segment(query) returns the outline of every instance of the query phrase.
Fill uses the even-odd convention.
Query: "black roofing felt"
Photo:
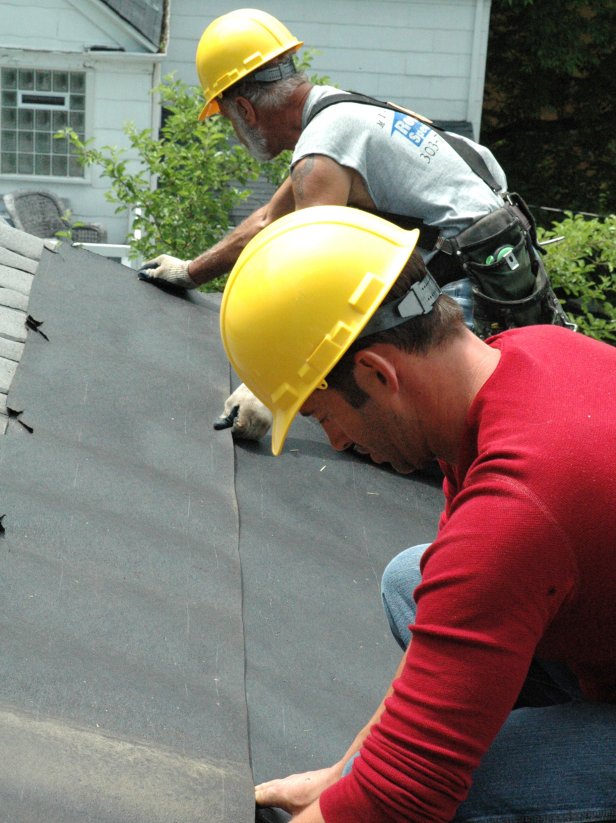
[[[0,241],[0,308],[12,299],[7,282],[30,288],[19,317],[0,312],[0,358],[11,352],[5,433],[0,435],[1,504],[0,581],[0,802],[5,820],[54,822],[100,821],[252,823],[252,781],[322,765],[337,759],[378,703],[399,659],[381,613],[378,583],[384,564],[400,549],[433,536],[441,492],[430,477],[403,478],[352,455],[333,452],[312,420],[296,420],[281,458],[271,457],[268,437],[260,444],[234,444],[229,433],[211,428],[233,380],[218,338],[219,296],[169,294],[137,280],[132,270],[64,244],[54,253],[30,236],[3,226]]]
[[[233,455],[230,443],[212,437],[203,420],[214,416],[228,388],[228,367],[217,342],[217,307],[205,298],[182,302],[137,281],[132,271],[84,251],[61,246],[57,253],[43,251],[32,285],[28,310],[47,337],[31,330],[9,391],[9,407],[23,412],[10,420],[0,445],[5,533],[0,543],[2,620],[0,664],[0,804],[5,820],[203,821],[206,807],[217,821],[247,820],[251,811],[247,739],[237,507],[233,490]]]
[[[164,0],[102,0],[103,3],[109,7],[150,41],[154,45],[158,47],[160,43],[164,16]]]

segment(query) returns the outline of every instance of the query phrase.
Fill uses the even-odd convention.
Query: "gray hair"
[[[285,106],[297,87],[310,81],[304,72],[298,72],[289,77],[272,82],[261,82],[253,80],[250,74],[226,90],[220,96],[224,101],[226,105],[230,105],[233,112],[237,111],[235,104],[237,97],[243,97],[250,101],[253,106],[268,109],[277,109]],[[283,55],[266,64],[265,68],[270,67],[289,60],[289,55]]]

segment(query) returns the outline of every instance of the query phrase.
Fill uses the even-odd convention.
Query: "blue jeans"
[[[590,702],[583,699],[575,679],[566,667],[536,661],[536,671],[531,670],[528,683],[528,700],[521,698],[516,709],[510,715],[474,774],[472,787],[467,798],[458,809],[455,821],[497,823],[580,823],[590,821],[616,821],[616,705]],[[382,594],[385,612],[396,641],[405,650],[411,638],[408,625],[414,622],[416,608],[412,593],[420,580],[419,561],[429,543],[405,550],[390,562],[383,575]]]

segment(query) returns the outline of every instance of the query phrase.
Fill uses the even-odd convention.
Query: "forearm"
[[[293,817],[293,823],[326,823],[320,811],[319,801],[317,800],[313,802],[313,803],[297,816]]]
[[[391,686],[378,708],[370,720],[357,735],[345,754],[336,764],[326,768],[301,774],[296,774],[266,782],[255,787],[255,798],[258,806],[277,806],[295,815],[293,819],[305,823],[320,823],[322,819],[318,805],[321,794],[341,778],[345,766],[360,749],[372,726],[379,720],[384,708],[384,703],[391,690]],[[397,670],[396,677],[400,673],[403,663],[404,657]]]
[[[345,767],[360,750],[372,727],[379,722],[385,708],[385,702],[392,693],[393,689],[393,683],[400,675],[405,665],[406,657],[406,652],[402,657],[391,683],[381,702],[368,722],[358,733],[345,753],[338,763],[326,770],[329,774],[329,779],[320,786],[319,795],[299,814],[293,816],[293,823],[325,823],[325,819],[321,813],[320,802],[321,794],[328,788],[336,783],[342,776]]]
[[[372,719],[357,736],[345,755],[338,763],[326,768],[301,774],[295,774],[263,783],[255,787],[255,798],[257,805],[279,807],[294,815],[293,820],[303,823],[321,823],[322,819],[319,807],[319,798],[324,791],[338,782],[342,775],[344,767],[350,758],[358,751],[372,724]]]
[[[217,277],[227,274],[233,267],[239,256],[249,241],[268,225],[283,215],[293,211],[295,207],[295,202],[291,181],[288,177],[281,185],[268,203],[258,209],[249,216],[218,243],[198,257],[192,260],[189,266],[189,275],[198,285],[202,285]]]
[[[404,667],[406,656],[406,651],[401,659],[390,685],[387,690],[381,702],[367,724],[360,730],[347,750],[337,765],[343,764],[339,771],[341,774],[345,764],[359,751],[369,733],[371,728],[378,722],[385,708],[385,702],[391,694],[393,690],[393,683],[400,675]]]
[[[203,285],[215,278],[226,274],[232,269],[240,254],[249,241],[267,224],[266,207],[262,207],[250,215],[219,242],[190,262],[188,269],[191,279],[198,285]]]

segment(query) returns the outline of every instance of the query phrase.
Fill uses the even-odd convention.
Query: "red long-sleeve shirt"
[[[327,823],[371,823],[450,820],[469,790],[473,772],[513,707],[534,655],[566,663],[576,674],[588,699],[616,703],[616,349],[560,328],[541,326],[508,331],[488,342],[502,352],[498,367],[479,392],[468,413],[458,463],[444,466],[446,503],[436,538],[422,560],[422,582],[415,592],[418,609],[406,665],[379,723],[373,727],[350,774],[321,795],[321,811]]]

